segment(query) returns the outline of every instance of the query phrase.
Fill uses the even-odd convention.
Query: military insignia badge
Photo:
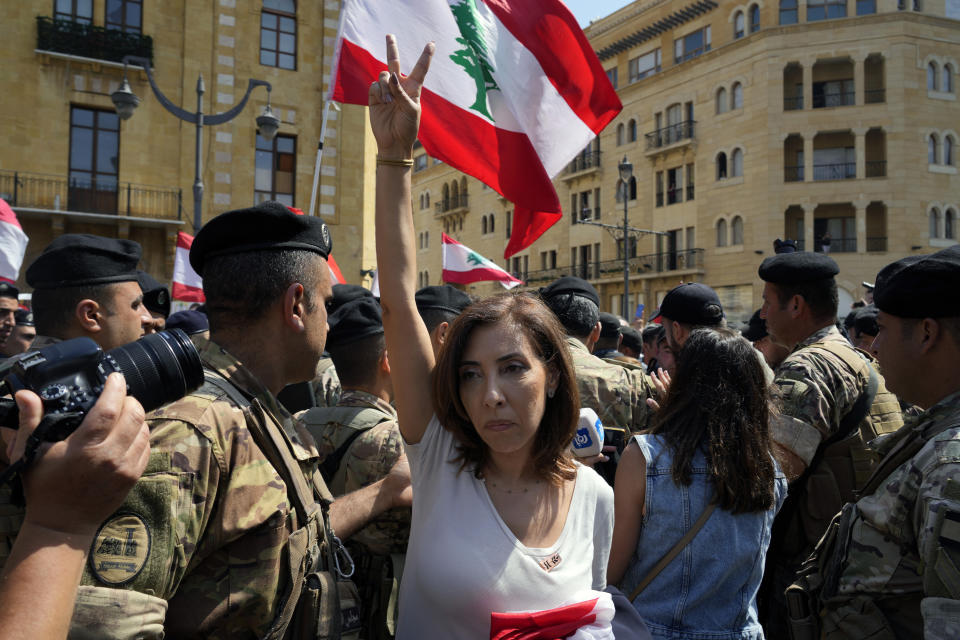
[[[151,539],[149,528],[140,516],[132,513],[123,513],[115,516],[102,525],[94,539],[89,556],[90,569],[96,578],[105,584],[112,586],[121,586],[134,580],[144,568],[150,553]]]

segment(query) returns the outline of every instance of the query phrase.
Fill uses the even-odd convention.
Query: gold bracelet
[[[412,167],[414,163],[413,159],[393,159],[383,158],[378,155],[376,161],[377,166],[383,165],[390,166],[408,167]]]

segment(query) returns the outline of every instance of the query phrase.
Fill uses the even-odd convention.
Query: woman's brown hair
[[[519,331],[525,335],[535,353],[546,367],[555,370],[558,375],[558,385],[552,398],[547,398],[544,413],[535,437],[532,459],[533,470],[538,477],[554,483],[575,477],[575,468],[570,460],[568,450],[574,434],[579,416],[580,402],[571,359],[567,347],[563,330],[553,313],[540,300],[524,294],[504,293],[477,302],[466,309],[450,326],[434,372],[433,387],[434,410],[440,423],[458,439],[460,471],[470,467],[478,478],[489,457],[489,450],[473,425],[461,400],[459,367],[473,331],[478,327],[500,325],[501,331]]]
[[[662,407],[655,416],[649,433],[661,435],[673,453],[672,477],[677,484],[690,485],[693,458],[698,448],[704,452],[719,506],[734,513],[764,511],[774,505],[774,464],[771,452],[772,442],[769,429],[770,397],[759,354],[747,340],[729,328],[695,329],[687,339],[678,355],[676,371]]]

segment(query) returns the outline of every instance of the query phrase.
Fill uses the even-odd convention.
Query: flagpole
[[[333,85],[338,67],[343,25],[343,17],[345,13],[345,2],[341,2],[338,11],[338,24],[331,68],[327,81],[328,90],[323,113],[320,136],[317,147],[309,211],[310,217],[315,215],[324,143],[325,139],[331,104],[339,112],[339,106],[335,104],[331,98],[333,91]]]

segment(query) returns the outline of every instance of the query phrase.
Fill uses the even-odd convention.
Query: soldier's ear
[[[87,332],[100,332],[103,328],[101,321],[101,313],[102,309],[99,303],[91,299],[83,299],[77,303],[74,314],[75,318],[82,329]]]
[[[380,368],[384,373],[388,375],[391,373],[391,369],[388,356],[388,352],[385,348],[382,354],[378,364]]]
[[[445,321],[438,324],[435,328],[437,339],[438,344],[443,344],[445,340],[446,334],[449,328],[449,323]]]
[[[300,332],[305,331],[305,325],[303,319],[306,309],[305,290],[302,284],[296,282],[288,286],[282,299],[282,315],[284,324],[295,331]]]

